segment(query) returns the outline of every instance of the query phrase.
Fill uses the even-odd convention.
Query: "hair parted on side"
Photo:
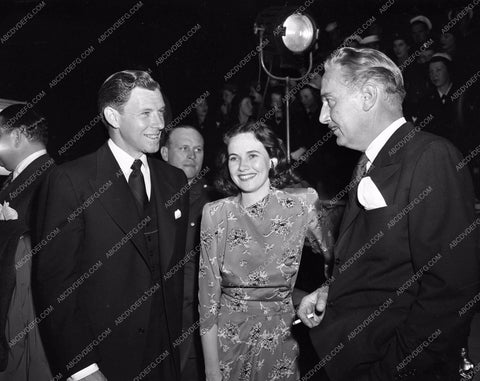
[[[326,60],[324,66],[326,70],[335,65],[339,65],[342,69],[343,75],[347,85],[351,85],[358,88],[362,86],[368,81],[374,81],[382,86],[388,98],[395,103],[401,105],[405,96],[404,83],[402,73],[398,66],[387,56],[383,53],[375,49],[344,47],[333,52]]]
[[[10,132],[19,128],[29,141],[42,143],[46,146],[48,142],[48,126],[45,118],[31,108],[29,108],[24,104],[13,104],[3,109],[0,113],[1,123],[0,127]]]
[[[296,179],[290,172],[289,166],[287,162],[286,150],[282,141],[273,131],[270,127],[260,122],[249,122],[242,124],[238,124],[234,126],[225,133],[223,137],[223,146],[218,159],[218,173],[215,182],[215,187],[222,193],[228,195],[236,195],[241,191],[232,180],[228,168],[228,145],[231,139],[238,134],[247,133],[252,133],[256,139],[262,143],[266,150],[270,158],[277,158],[278,162],[276,166],[269,171],[269,178],[272,186],[279,189],[283,188],[294,183]]]
[[[148,72],[137,70],[125,70],[115,73],[107,78],[100,88],[98,94],[98,109],[104,124],[108,127],[109,125],[105,119],[103,113],[104,109],[109,106],[121,111],[123,110],[123,106],[128,102],[131,93],[134,88],[137,87],[143,88],[149,90],[160,90],[160,86],[158,82],[153,79]]]

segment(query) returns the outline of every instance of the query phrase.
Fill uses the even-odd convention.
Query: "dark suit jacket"
[[[0,193],[0,201],[3,205],[4,201],[9,202],[10,207],[14,208],[18,212],[19,220],[25,224],[29,230],[33,222],[31,221],[32,211],[36,211],[38,207],[38,199],[37,195],[43,180],[55,166],[54,160],[47,154],[37,158],[31,163],[4,189]]]
[[[408,122],[397,130],[378,154],[369,175],[383,196],[388,206],[367,211],[357,203],[348,205],[343,218],[335,251],[334,280],[330,286],[325,317],[321,324],[311,330],[311,337],[321,359],[342,342],[343,348],[324,365],[331,380],[390,380],[407,371],[420,373],[452,358],[466,339],[471,311],[461,315],[460,310],[477,292],[479,279],[479,262],[475,252],[476,230],[457,242],[456,238],[475,221],[473,191],[468,169],[457,167],[462,159],[460,153],[446,140],[431,134],[417,131]],[[433,334],[439,329],[442,333],[406,363],[400,363]]]
[[[143,232],[143,224],[127,182],[107,144],[96,152],[58,167],[49,177],[47,194],[43,202],[46,208],[41,233],[45,243],[36,257],[36,299],[41,309],[52,305],[54,310],[40,325],[53,374],[60,372],[66,377],[95,362],[109,380],[131,380],[142,371],[146,344],[146,334],[152,307],[165,313],[167,324],[161,337],[168,337],[171,344],[181,333],[181,318],[183,287],[183,273],[181,269],[168,278],[162,276],[159,284],[164,296],[162,305],[152,305],[152,292],[158,289],[153,280]],[[165,273],[183,257],[188,213],[188,192],[179,192],[187,182],[183,172],[157,160],[148,158],[153,192],[155,198],[158,218],[161,271]],[[173,369],[179,370],[178,351],[171,347],[165,361],[174,361]],[[169,379],[176,380],[179,374],[171,374]]]
[[[18,220],[0,221],[0,371],[5,369],[7,364],[9,349],[5,336],[5,326],[14,289],[15,289],[16,272],[15,265],[15,255],[20,236],[31,230],[32,216],[38,211],[38,200],[37,196],[39,188],[43,180],[54,166],[54,161],[47,153],[36,159],[31,163],[4,189],[0,193],[0,203],[9,202],[9,206],[17,211],[18,215]]]

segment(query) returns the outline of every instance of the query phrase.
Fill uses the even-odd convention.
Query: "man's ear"
[[[23,140],[27,138],[24,132],[25,127],[20,127],[22,128],[17,128],[13,129],[10,133],[12,138],[13,143],[16,149],[17,148],[18,148]]]
[[[110,125],[114,128],[119,128],[119,124],[120,114],[117,110],[110,106],[108,106],[104,108],[103,113],[105,119],[108,123]]]
[[[275,158],[271,158],[271,169],[273,169],[277,166],[278,162],[278,159],[274,157]]]
[[[168,162],[168,148],[166,146],[162,146],[160,149],[161,156],[164,161],[167,162]]]
[[[374,85],[370,83],[367,82],[362,88],[361,94],[362,98],[362,107],[364,111],[370,111],[370,110],[376,103],[379,95],[378,88]]]

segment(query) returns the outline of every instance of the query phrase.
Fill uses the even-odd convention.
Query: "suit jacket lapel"
[[[167,201],[174,195],[176,190],[167,182],[161,180],[162,169],[155,161],[155,159],[148,158],[152,187],[152,192],[154,192],[155,196],[157,212],[157,224],[159,233],[160,258],[162,271],[167,272],[169,268],[175,245],[175,237],[176,233],[174,216],[175,206],[166,206]]]
[[[388,184],[388,180],[400,167],[400,163],[402,155],[402,148],[392,154],[392,148],[407,135],[408,135],[413,128],[412,123],[405,123],[393,134],[382,148],[373,162],[368,174],[379,190],[385,190]],[[362,208],[358,201],[351,205],[348,203],[340,226],[339,237],[337,241],[337,249],[341,242],[349,234],[346,234]],[[390,206],[393,201],[393,192],[382,192],[382,195],[385,199],[386,204]]]
[[[117,162],[107,144],[104,144],[97,152],[97,175],[96,179],[91,181],[94,190],[97,190],[111,181],[111,184],[105,192],[103,197],[99,197],[98,200],[103,206],[107,212],[126,235],[140,221],[140,217],[132,194],[121,170]],[[131,240],[148,265],[149,263],[144,235],[140,232],[132,236]],[[137,223],[132,216],[139,218]]]

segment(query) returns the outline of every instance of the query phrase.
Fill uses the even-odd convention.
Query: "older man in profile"
[[[403,119],[402,102],[405,95],[401,70],[379,50],[342,48],[326,60],[321,92],[323,103],[320,118],[334,133],[339,145],[363,152],[350,185],[349,199],[340,229],[339,237],[334,250],[335,264],[329,286],[322,287],[302,300],[298,313],[303,322],[311,328],[311,338],[330,380],[455,380],[459,378],[460,348],[465,345],[473,310],[462,309],[479,290],[479,261],[475,248],[478,232],[470,227],[475,224],[473,187],[468,170],[459,167],[463,157],[452,144],[443,138],[422,131]]]
[[[202,168],[204,156],[204,139],[198,130],[191,126],[182,125],[174,128],[167,132],[160,151],[163,159],[171,165],[183,170],[189,182],[190,197],[189,220],[187,235],[186,254],[184,261],[184,284],[183,317],[182,325],[183,331],[183,337],[180,347],[182,381],[193,381],[205,379],[202,351],[199,333],[195,323],[199,320],[198,307],[198,282],[200,223],[203,206],[207,203],[214,200],[213,190],[207,184],[204,177],[211,168]]]

